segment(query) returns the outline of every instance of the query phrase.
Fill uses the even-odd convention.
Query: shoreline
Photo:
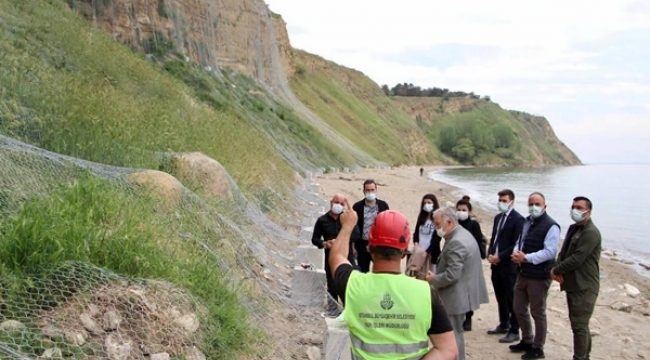
[[[650,358],[650,302],[650,279],[629,265],[608,259],[604,249],[600,263],[601,275],[601,290],[591,322],[592,336],[594,340],[592,359],[603,359],[618,358],[629,359]],[[422,196],[426,193],[434,193],[443,207],[448,202],[455,203],[464,189],[419,174],[420,166],[405,166],[383,169],[359,169],[347,172],[333,172],[313,176],[313,181],[319,184],[318,196],[327,201],[336,193],[342,193],[353,203],[363,198],[362,184],[365,179],[372,178],[378,183],[378,198],[386,200],[391,208],[402,212],[410,222],[412,232]],[[475,313],[473,331],[465,333],[467,359],[519,359],[521,354],[510,353],[506,344],[499,344],[496,337],[485,334],[487,330],[498,324],[497,308],[491,283],[489,265],[485,260],[483,268],[491,303],[482,306]],[[559,284],[554,282],[549,291],[547,310],[548,332],[545,350],[548,358],[570,358],[572,351],[572,337],[565,297],[559,290]],[[473,215],[480,224],[488,241],[491,235],[494,212],[477,204],[474,208]],[[427,173],[457,166],[442,166],[427,166]],[[623,285],[631,285],[632,289]]]

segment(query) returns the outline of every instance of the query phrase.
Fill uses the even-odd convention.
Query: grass
[[[231,359],[242,354],[250,354],[255,348],[249,344],[258,343],[264,339],[260,332],[249,327],[246,312],[237,296],[228,286],[224,274],[198,243],[181,239],[178,234],[188,229],[198,238],[217,239],[227,235],[199,229],[208,228],[195,213],[199,208],[171,214],[157,211],[155,199],[139,195],[128,187],[107,182],[86,173],[70,184],[58,186],[47,196],[35,197],[24,203],[18,212],[7,217],[0,225],[0,263],[2,267],[2,288],[9,289],[25,286],[37,289],[34,285],[70,261],[78,261],[102,267],[116,273],[135,278],[164,279],[188,290],[208,308],[209,316],[201,320],[206,341],[200,348],[213,359]],[[2,296],[4,304],[14,304],[17,308],[6,308],[2,313],[9,314],[25,311],[25,298],[30,295],[22,292],[10,292]],[[30,294],[38,308],[28,307],[31,312],[53,304],[47,294],[57,293],[55,288],[40,294]],[[71,280],[81,278],[84,274],[71,275]]]
[[[160,161],[157,152],[201,151],[222,163],[241,187],[247,190],[284,182],[293,174],[267,137],[234,111],[225,111],[193,98],[192,90],[140,55],[115,42],[98,29],[94,29],[62,1],[25,0],[20,2],[0,0],[0,132],[52,151],[106,164],[157,169]]]
[[[418,160],[430,163],[440,159],[440,153],[421,133],[414,121],[388,98],[384,95],[376,84],[362,74],[326,61],[301,51],[295,51],[300,61],[306,62],[310,61],[318,64],[314,69],[301,71],[291,80],[291,87],[299,99],[332,127],[362,150],[379,160],[395,165],[413,163]],[[416,145],[423,150],[415,151],[411,148]]]

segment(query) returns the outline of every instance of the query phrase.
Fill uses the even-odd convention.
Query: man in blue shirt
[[[543,349],[545,343],[547,330],[546,311],[546,300],[551,282],[550,271],[554,267],[560,234],[560,227],[546,212],[545,196],[541,193],[535,192],[529,196],[528,203],[530,217],[526,217],[521,236],[515,245],[511,258],[513,262],[519,265],[519,274],[515,285],[513,306],[522,334],[522,340],[517,344],[509,346],[510,350],[514,352],[525,352],[521,359],[540,359],[545,357]],[[535,324],[534,336],[531,320],[531,314]]]

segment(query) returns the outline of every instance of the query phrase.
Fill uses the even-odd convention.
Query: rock
[[[623,262],[622,263],[626,265],[633,265],[637,264],[635,262],[630,260],[625,259],[621,261]]]
[[[41,346],[47,349],[48,348],[53,348],[55,345],[54,341],[47,337],[43,337],[40,341],[41,342]]]
[[[590,330],[590,333],[591,337],[599,336],[600,335],[600,331],[598,330]]]
[[[322,356],[320,348],[314,346],[311,346],[306,350],[306,354],[309,360],[321,360],[322,358]]]
[[[53,325],[49,324],[41,328],[41,332],[46,336],[54,340],[64,337],[64,333],[59,329]]]
[[[301,335],[298,341],[301,344],[308,345],[312,345],[319,346],[323,344],[323,337],[316,334],[309,333]]]
[[[48,348],[50,349],[46,349],[41,356],[41,358],[45,359],[56,358],[62,358],[62,353],[61,349],[57,348]]]
[[[66,331],[65,333],[65,337],[67,342],[75,344],[79,346],[83,346],[86,342],[87,338],[87,333],[83,333],[72,331]]]
[[[263,277],[268,281],[272,281],[273,279],[271,275],[271,271],[268,269],[264,269],[262,272],[262,277]]]
[[[150,359],[153,360],[168,360],[170,359],[170,355],[167,353],[159,353],[151,355]]]
[[[14,320],[6,320],[0,324],[0,330],[12,330],[19,331],[23,329],[25,329],[26,326],[21,322]]]
[[[640,263],[639,264],[640,266],[647,270],[650,270],[650,264]]]
[[[614,256],[609,259],[612,261],[614,261],[619,262],[623,260],[620,257]]]
[[[290,321],[294,321],[298,319],[299,319],[299,314],[296,310],[292,309],[288,309],[285,313],[285,318]]]
[[[611,251],[607,250],[608,251],[604,251],[603,250],[602,255],[605,255],[609,257],[613,257],[614,255],[615,254]]]
[[[189,333],[193,333],[197,331],[199,327],[199,322],[195,314],[191,313],[193,314],[187,314],[178,318],[177,317],[174,321]]]
[[[131,359],[132,357],[131,353],[134,349],[133,343],[129,338],[123,337],[116,333],[111,333],[106,337],[105,344],[105,350],[110,360],[124,360]]]
[[[636,297],[641,294],[640,293],[639,289],[629,284],[626,283],[622,286],[624,286],[626,294],[627,295],[634,298],[635,297]]]
[[[96,317],[100,315],[100,310],[98,306],[93,303],[89,303],[88,306],[88,312],[91,316],[92,317]]]
[[[118,311],[114,309],[111,309],[106,312],[103,317],[104,320],[103,325],[103,329],[106,331],[112,331],[117,330],[122,321],[122,319]]]
[[[164,172],[153,170],[146,170],[141,172],[133,173],[128,176],[128,181],[139,186],[159,200],[164,209],[168,209],[175,206],[180,203],[182,197],[184,186],[173,176]]]
[[[95,335],[99,335],[104,333],[103,329],[99,326],[87,312],[83,312],[79,317],[82,324],[85,329],[89,332]]]
[[[197,184],[208,195],[215,198],[232,202],[234,199],[231,186],[230,177],[224,167],[217,161],[199,152],[193,152],[174,156],[172,160],[172,165],[173,173],[178,175],[181,180],[186,180]]]
[[[187,348],[186,349],[184,353],[185,355],[185,360],[206,360],[206,356],[197,348],[194,345],[193,347]]]
[[[618,302],[616,303],[611,305],[611,308],[614,310],[631,313],[632,309],[633,306],[626,303]]]

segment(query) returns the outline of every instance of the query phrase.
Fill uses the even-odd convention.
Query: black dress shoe
[[[531,349],[527,350],[525,354],[520,358],[524,359],[544,359],[545,355],[543,349],[539,348],[536,348],[532,347]]]
[[[471,318],[467,319],[466,319],[463,324],[463,328],[465,332],[473,330],[472,329],[472,322]]]
[[[494,329],[489,330],[486,332],[490,335],[505,334],[509,331],[508,330],[499,326],[498,326]]]
[[[527,343],[522,340],[518,343],[513,345],[510,345],[509,348],[512,352],[527,352],[533,348],[531,343]]]
[[[512,332],[508,332],[505,336],[499,339],[499,342],[502,343],[512,343],[520,340],[519,334],[517,333]]]

